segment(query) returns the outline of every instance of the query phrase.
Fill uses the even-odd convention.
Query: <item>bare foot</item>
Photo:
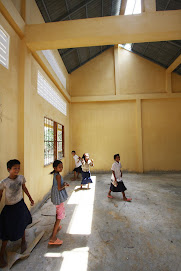
[[[0,268],[3,268],[7,266],[7,263],[3,255],[1,255],[0,258]]]
[[[21,245],[21,254],[24,253],[27,248],[27,242],[25,241],[26,242],[22,242]]]

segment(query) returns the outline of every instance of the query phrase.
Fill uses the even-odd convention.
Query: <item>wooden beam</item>
[[[142,130],[142,112],[141,101],[142,100],[138,99],[136,101],[136,118],[137,122],[136,120],[137,132],[137,143],[138,159],[138,172],[143,173],[143,144],[142,133],[143,135]]]
[[[138,99],[145,100],[164,99],[177,98],[181,98],[181,93],[155,93],[151,94],[138,94],[120,95],[116,95],[98,96],[85,96],[75,97],[71,97],[71,103],[79,103],[96,102],[103,102],[122,101],[134,100]]]
[[[118,45],[115,45],[114,48],[114,69],[115,67],[114,72],[115,90],[115,94],[117,95],[120,88],[119,87],[119,72],[118,57],[118,49],[119,51]]]
[[[172,64],[167,68],[166,73],[170,73],[177,68],[177,66],[181,64],[181,53]]]
[[[162,41],[171,40],[181,40],[181,10],[173,10],[171,11],[161,11],[146,13],[135,15],[130,15],[124,16],[124,15],[95,18],[48,23],[32,25],[26,25],[25,38],[27,46],[33,51],[40,50],[67,48],[82,47],[97,46],[115,44]]]
[[[40,57],[36,52],[32,52],[32,54],[35,59],[47,75],[57,88],[69,103],[71,100],[71,98],[67,91],[65,89],[64,90],[62,86],[62,89],[59,84],[53,76],[49,70],[46,65]]]
[[[2,14],[4,16],[11,26],[22,40],[23,36],[24,38],[25,24],[25,23],[22,18],[18,12],[16,8],[13,4],[11,0],[0,0],[0,11]]]

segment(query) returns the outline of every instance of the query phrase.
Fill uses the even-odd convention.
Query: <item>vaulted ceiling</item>
[[[60,21],[81,19],[99,17],[120,15],[121,6],[121,0],[35,0],[43,17],[46,23]],[[133,43],[131,46],[131,51],[137,54],[166,68],[170,66],[173,61],[181,54],[181,40],[175,41],[150,42],[146,43]],[[112,46],[110,45],[104,46],[84,47],[78,48],[58,49],[59,53],[61,56],[67,70],[70,74],[72,72],[93,58],[100,54]],[[181,0],[156,0],[156,11],[167,10],[174,10],[181,9]],[[181,64],[174,71],[181,75]]]

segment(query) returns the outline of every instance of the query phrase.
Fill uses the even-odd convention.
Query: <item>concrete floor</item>
[[[66,217],[62,222],[62,229],[57,236],[65,241],[61,247],[47,247],[48,241],[53,226],[55,210],[49,199],[33,216],[33,221],[41,220],[30,229],[37,232],[45,229],[46,233],[40,242],[32,252],[29,258],[21,261],[17,263],[12,267],[11,271],[72,271],[143,271],[181,271],[181,265],[181,174],[124,174],[124,182],[128,190],[127,195],[133,198],[132,203],[124,202],[123,203],[121,193],[113,193],[115,197],[113,200],[107,198],[107,194],[110,182],[110,174],[93,174],[95,180],[90,190],[80,190],[75,187],[81,183],[79,181],[71,182],[69,176],[65,179],[70,182],[70,187],[67,189],[70,197],[66,204]],[[12,249],[11,243],[8,250]]]

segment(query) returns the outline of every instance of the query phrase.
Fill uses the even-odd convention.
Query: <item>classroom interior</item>
[[[126,271],[156,270],[165,271],[180,271],[181,212],[179,207],[181,202],[181,124],[181,0],[62,0],[0,0],[0,180],[7,178],[6,162],[11,159],[19,159],[21,163],[21,174],[26,177],[28,188],[35,202],[33,209],[25,196],[26,205],[30,208],[35,219],[41,219],[40,226],[35,226],[39,231],[43,224],[46,231],[44,239],[37,245],[28,259],[19,262],[13,266],[11,270],[47,270],[64,271],[68,270],[97,271],[121,270]],[[42,208],[49,213],[55,213],[49,199],[52,177],[50,173],[54,159],[61,159],[64,168],[62,174],[70,184],[68,191],[70,196],[66,206],[67,217],[62,223],[63,232],[65,236],[64,243],[60,248],[47,248],[46,238],[50,232],[54,217],[42,216]],[[92,169],[93,183],[90,190],[79,190],[80,180],[71,181],[74,162],[71,152],[73,149],[80,157],[87,151],[94,160],[94,165]],[[119,195],[112,201],[106,197],[110,186],[111,169],[114,153],[119,153],[123,170],[123,177],[128,190],[127,194],[133,198],[132,203],[124,203]],[[131,11],[126,12],[129,3]],[[4,206],[3,198],[0,207]]]

